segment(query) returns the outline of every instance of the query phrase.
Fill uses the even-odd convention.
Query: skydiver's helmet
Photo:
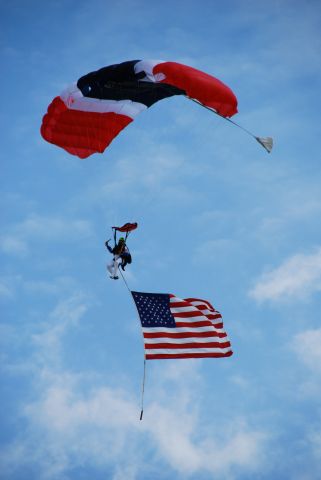
[[[122,237],[120,237],[118,243],[122,244],[125,243],[125,239]]]

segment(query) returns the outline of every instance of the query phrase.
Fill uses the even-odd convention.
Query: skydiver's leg
[[[111,262],[113,263],[108,264],[107,267],[108,270],[111,275],[113,275],[113,273],[114,261]]]
[[[127,264],[131,263],[131,257],[129,253],[124,253],[121,257],[122,261],[121,263],[121,267],[124,271]]]
[[[123,256],[121,258],[122,260],[120,264],[120,265],[123,271],[124,269],[125,271],[125,266],[127,265],[126,258],[127,257]]]
[[[116,279],[118,278],[117,274],[118,272],[118,268],[119,266],[118,261],[119,255],[117,255],[114,257],[113,266],[113,278]]]

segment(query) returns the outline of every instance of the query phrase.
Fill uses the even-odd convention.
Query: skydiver
[[[109,245],[109,240],[105,242],[106,248],[114,255],[113,260],[107,267],[107,268],[110,273],[110,278],[115,279],[115,280],[119,278],[117,274],[119,266],[121,266],[122,270],[125,270],[125,266],[129,263],[131,263],[131,256],[125,242],[125,238],[121,237],[116,245],[112,249]],[[117,261],[121,258],[121,262]]]

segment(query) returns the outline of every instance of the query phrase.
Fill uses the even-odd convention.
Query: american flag
[[[186,358],[227,357],[232,355],[231,345],[226,333],[223,328],[222,315],[207,301],[195,298],[182,299],[170,294],[148,293],[131,291],[136,305],[142,326],[144,341],[145,356],[146,360],[157,359]]]

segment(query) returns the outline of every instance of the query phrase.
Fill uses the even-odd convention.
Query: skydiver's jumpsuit
[[[118,260],[121,256],[126,250],[127,247],[126,247],[125,243],[121,244],[118,243],[114,248],[111,248],[108,243],[109,242],[105,242],[105,245],[110,252],[114,255],[112,262],[108,265],[107,264],[107,268],[111,275],[111,277],[115,279],[118,278],[117,274],[119,265]]]

